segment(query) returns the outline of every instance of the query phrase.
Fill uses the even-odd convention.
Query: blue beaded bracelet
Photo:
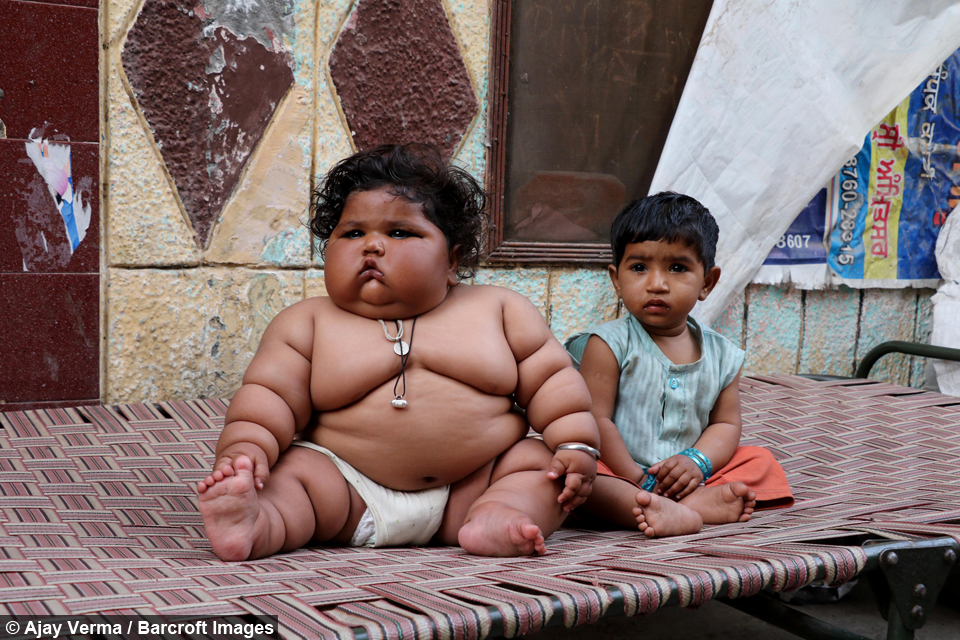
[[[699,450],[695,448],[689,448],[680,452],[680,454],[688,457],[694,461],[703,474],[703,481],[709,479],[712,474],[712,464],[708,457]]]

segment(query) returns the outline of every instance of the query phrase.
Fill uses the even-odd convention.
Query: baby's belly
[[[513,399],[506,397],[489,395],[462,383],[423,369],[407,372],[404,398],[409,403],[405,409],[397,409],[389,402],[394,398],[393,381],[374,390],[358,402],[343,409],[318,415],[318,425],[303,436],[332,451],[379,484],[398,490],[411,491],[450,484],[463,478],[488,463],[526,435],[528,428],[524,417],[513,411]],[[402,381],[397,393],[403,391]]]

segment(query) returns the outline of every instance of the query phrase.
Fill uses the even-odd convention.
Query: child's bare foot
[[[679,502],[700,514],[704,524],[718,524],[749,521],[756,505],[756,494],[740,481],[711,487],[701,487]]]
[[[702,528],[703,520],[697,512],[672,500],[641,490],[636,495],[637,507],[633,508],[633,512],[636,517],[639,530],[649,537],[659,537],[697,533]]]
[[[248,559],[251,553],[261,510],[253,475],[253,462],[249,457],[240,456],[232,466],[228,465],[198,483],[199,507],[208,537],[216,555],[225,561],[236,561]]]
[[[510,506],[491,501],[482,504],[476,507],[468,522],[461,527],[458,536],[459,545],[470,553],[483,556],[508,557],[528,555],[543,555],[546,551],[544,538],[540,529],[528,515]]]

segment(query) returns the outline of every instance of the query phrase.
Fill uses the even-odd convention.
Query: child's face
[[[694,248],[682,242],[646,241],[627,245],[618,269],[613,265],[609,266],[610,277],[617,292],[629,312],[653,335],[677,335],[684,330],[688,316],[698,300],[704,300],[719,280],[720,268],[715,266],[706,272]]]
[[[458,261],[455,248],[450,250],[443,232],[425,217],[420,206],[392,194],[385,188],[371,191],[355,191],[348,197],[339,222],[328,240],[324,268],[326,288],[333,302],[343,309],[371,319],[409,318],[430,310],[443,301],[450,287],[457,284]]]

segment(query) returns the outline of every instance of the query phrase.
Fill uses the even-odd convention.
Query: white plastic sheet
[[[715,0],[651,187],[651,192],[669,189],[693,195],[715,214],[722,229],[717,260],[723,271],[719,286],[695,313],[708,324],[724,310],[736,293],[742,290],[796,215],[860,147],[867,132],[900,102],[934,68],[960,46],[960,4],[954,0],[805,0],[799,3],[776,0]]]

